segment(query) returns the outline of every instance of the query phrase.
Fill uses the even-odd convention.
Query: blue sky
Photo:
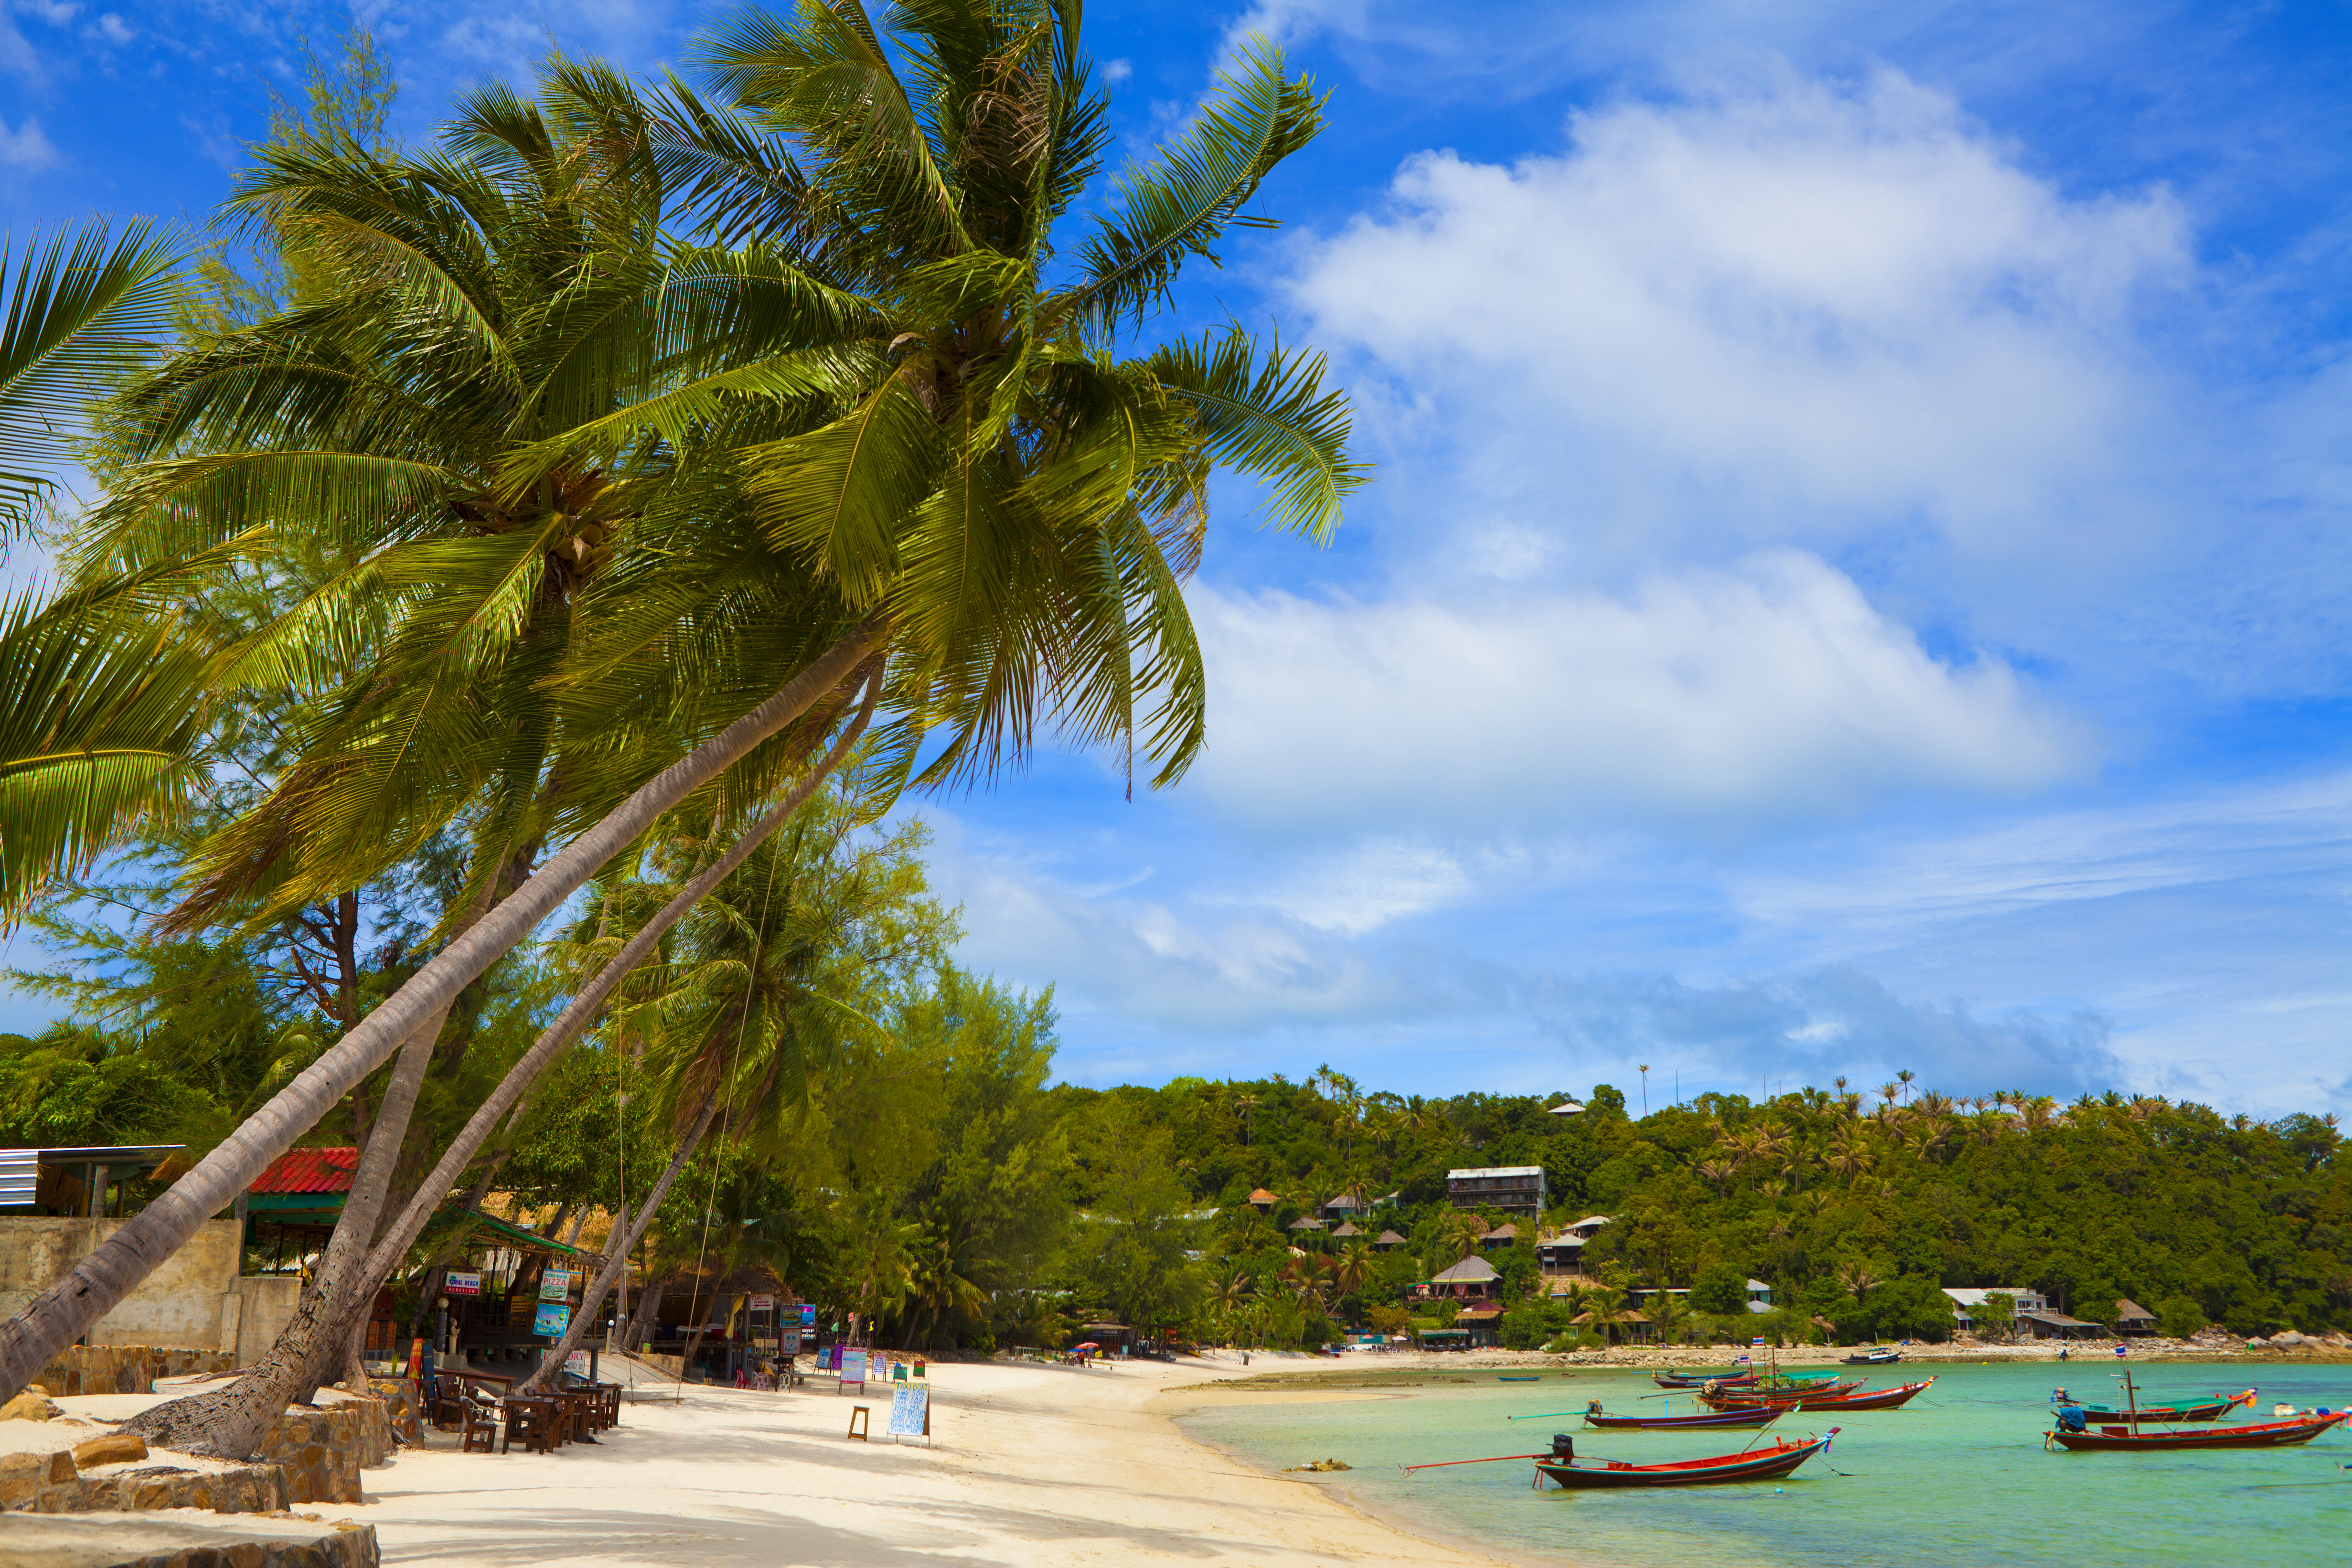
[[[1328,551],[1257,529],[1249,488],[1228,487],[1192,601],[1214,669],[1210,752],[1178,789],[1134,799],[1097,759],[1055,755],[986,794],[929,802],[940,884],[964,905],[971,963],[1058,993],[1066,1076],[1092,1082],[1340,1066],[1369,1084],[1420,1092],[1636,1084],[1647,1061],[1654,1096],[1912,1071],[1946,1090],[2147,1090],[2260,1113],[2348,1106],[2352,649],[2346,629],[2351,467],[2352,15],[2342,5],[1270,3],[1256,7],[1097,4],[1087,26],[1132,151],[1181,120],[1237,37],[1274,36],[1331,92],[1331,129],[1268,189],[1287,226],[1187,279],[1188,319],[1234,315],[1325,350],[1359,401],[1358,439],[1381,473]],[[296,39],[336,32],[340,7],[0,1],[0,206],[14,229],[88,211],[203,213],[294,68]],[[707,6],[515,2],[366,6],[401,75],[412,134],[468,78],[524,71],[550,39],[646,69],[677,59]]]

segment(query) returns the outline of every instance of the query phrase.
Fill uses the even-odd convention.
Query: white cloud
[[[1495,590],[1478,600],[1316,602],[1282,592],[1193,595],[1214,694],[1208,751],[1192,778],[1220,806],[1244,819],[1294,831],[1349,830],[1436,835],[1580,831],[1600,819],[1732,831],[1764,820],[1850,811],[1891,791],[1921,789],[2026,790],[2079,770],[2088,757],[2082,737],[1991,657],[1960,666],[1928,656],[1906,630],[1875,612],[1849,580],[1808,555],[1778,551],[1750,559],[1738,570],[1658,574],[1624,599],[1587,591]]]
[[[1661,510],[1688,509],[1711,531],[1759,538],[1927,518],[1959,534],[2040,529],[2067,486],[2117,471],[2119,434],[2147,418],[2148,370],[2132,342],[2141,301],[2184,280],[2190,264],[2184,217],[2165,193],[2073,202],[2019,167],[2013,151],[1972,127],[1948,99],[1885,70],[1850,89],[1786,77],[1666,105],[1629,102],[1575,117],[1570,152],[1500,168],[1435,151],[1409,160],[1393,183],[1391,208],[1302,252],[1291,289],[1324,337],[1353,347],[1403,407],[1447,434],[1483,430],[1454,475],[1510,505],[1571,492],[1585,526],[1636,529],[1653,549]]]
[[[59,154],[47,137],[37,119],[27,116],[13,132],[4,120],[0,120],[0,167],[19,173],[35,173],[54,166],[59,162]]]
[[[71,21],[80,9],[77,0],[17,0],[16,8],[19,13],[38,16],[53,26],[63,26]]]
[[[1100,68],[1103,81],[1108,85],[1116,85],[1129,80],[1133,75],[1133,64],[1129,58],[1121,57],[1104,62]]]
[[[100,15],[89,30],[91,36],[119,46],[130,42],[135,35],[116,13],[108,12]]]

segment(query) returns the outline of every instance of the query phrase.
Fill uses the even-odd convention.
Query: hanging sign
[[[570,1310],[568,1306],[559,1303],[541,1303],[536,1310],[533,1333],[537,1336],[560,1337],[568,1326]]]
[[[749,1298],[749,1310],[755,1312],[769,1312],[773,1310],[775,1303],[774,1298],[770,1295],[753,1295]]]
[[[541,1280],[538,1300],[543,1302],[563,1302],[568,1299],[572,1279],[572,1270],[550,1269],[543,1272]]]
[[[896,1438],[929,1436],[928,1414],[929,1387],[909,1385],[892,1389],[892,1401],[887,1421],[887,1433]]]
[[[812,1303],[802,1303],[799,1307],[802,1326],[803,1330],[813,1330],[815,1325],[815,1306]]]
[[[477,1271],[451,1271],[445,1275],[442,1289],[444,1294],[451,1296],[478,1296],[481,1292],[481,1275]]]

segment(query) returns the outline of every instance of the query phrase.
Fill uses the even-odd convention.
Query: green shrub
[[[1541,1305],[1530,1305],[1514,1309],[1505,1313],[1501,1322],[1501,1341],[1505,1348],[1517,1351],[1533,1350],[1543,1344],[1550,1333]]]
[[[1688,1302],[1693,1311],[1700,1313],[1726,1315],[1744,1312],[1747,1301],[1746,1275],[1740,1269],[1727,1263],[1716,1263],[1704,1270],[1690,1291]]]
[[[2184,1295],[2174,1295],[2157,1302],[2156,1310],[2162,1333],[2171,1337],[2184,1339],[2190,1337],[2206,1326],[2206,1317],[2200,1304],[2193,1299]]]

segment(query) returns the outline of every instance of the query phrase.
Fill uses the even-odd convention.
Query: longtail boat
[[[1602,1429],[1660,1429],[1759,1428],[1769,1425],[1787,1413],[1783,1406],[1766,1406],[1674,1415],[1609,1415],[1600,1409],[1597,1403],[1582,1416],[1586,1426]]]
[[[1805,1412],[1887,1409],[1898,1408],[1931,1385],[1936,1379],[1932,1376],[1923,1381],[1880,1390],[1860,1390],[1845,1394],[1817,1396],[1801,1400],[1795,1407]]]
[[[2081,1409],[2091,1424],[2112,1422],[2164,1424],[2214,1421],[2238,1405],[2253,1405],[2257,1391],[2251,1388],[2235,1395],[2219,1395],[2187,1402],[2174,1396],[2168,1402],[2121,1407],[2091,1404],[2067,1398],[2062,1389],[2053,1396],[2052,1404],[2061,1409]]]
[[[1751,1385],[1758,1380],[1753,1371],[1745,1373],[1708,1374],[1704,1373],[1688,1375],[1662,1372],[1652,1372],[1652,1381],[1660,1387],[1672,1389],[1698,1388],[1711,1382],[1728,1387]]]
[[[1885,1345],[1861,1351],[1843,1358],[1843,1364],[1849,1365],[1877,1365],[1896,1364],[1902,1359],[1902,1353],[1894,1347]]]
[[[2284,1447],[2306,1443],[2352,1416],[2352,1411],[2336,1411],[2248,1425],[2207,1427],[2190,1430],[2141,1432],[2121,1423],[2096,1430],[2074,1429],[2066,1420],[2078,1407],[2062,1408],[2058,1426],[2045,1436],[2045,1446],[2053,1440],[2071,1450],[2168,1451],[2178,1449],[2226,1448],[2240,1448]]]
[[[1508,1383],[1527,1383],[1538,1382],[1542,1379],[1539,1374],[1522,1374],[1518,1375],[1496,1375],[1496,1380]]]
[[[1792,1407],[1808,1400],[1823,1398],[1850,1392],[1861,1386],[1861,1380],[1855,1379],[1803,1386],[1700,1390],[1696,1396],[1714,1408],[1744,1407],[1761,1404]]]
[[[1642,1488],[1724,1483],[1777,1479],[1790,1474],[1813,1455],[1826,1451],[1839,1428],[1832,1427],[1827,1435],[1817,1438],[1785,1440],[1769,1448],[1705,1458],[1657,1464],[1636,1464],[1617,1460],[1574,1458],[1571,1439],[1556,1435],[1553,1458],[1536,1461],[1538,1474],[1565,1488]]]

